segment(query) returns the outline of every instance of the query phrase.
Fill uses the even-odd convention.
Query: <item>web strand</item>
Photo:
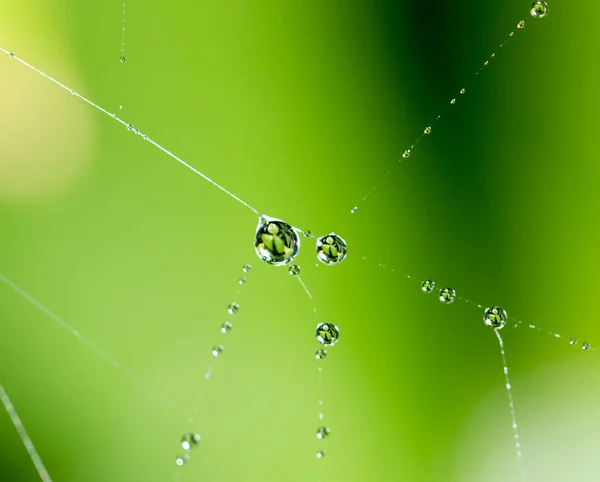
[[[45,467],[39,454],[27,432],[7,393],[3,385],[0,382],[0,399],[14,426],[18,433],[20,438],[30,457],[40,477],[43,482],[53,482]]]
[[[67,322],[44,305],[18,285],[5,276],[4,274],[0,273],[0,281],[2,282],[61,327],[90,348],[111,365],[137,384],[141,388],[171,411],[177,414],[182,414],[181,410],[174,406],[159,393],[151,387],[138,376],[125,366],[118,360],[97,345]]]
[[[68,87],[54,78],[38,69],[12,53],[1,47],[0,51],[5,53],[12,59],[17,61],[38,74],[49,80],[55,84],[93,107],[124,126],[130,131],[146,140],[155,147],[193,172],[250,210],[257,215],[259,215],[259,211],[243,200],[189,164],[136,128],[102,107]]]

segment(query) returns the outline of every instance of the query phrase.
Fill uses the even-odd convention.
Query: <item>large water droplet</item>
[[[503,309],[497,306],[491,308],[487,308],[484,312],[483,318],[485,325],[493,328],[500,329],[504,327],[506,323],[507,319],[507,312]]]
[[[347,254],[347,247],[344,239],[334,233],[329,234],[318,238],[316,248],[318,260],[323,263],[329,265],[339,264],[344,260]]]
[[[330,429],[328,427],[322,426],[318,428],[316,432],[316,437],[321,440],[326,438],[328,437],[330,433]]]
[[[256,232],[254,242],[256,253],[262,260],[269,264],[276,266],[280,266],[288,264],[295,258],[298,253],[300,245],[300,238],[294,229],[288,224],[282,221],[264,216],[261,216]]]
[[[319,360],[326,358],[327,354],[327,351],[324,349],[318,349],[315,354],[316,359]]]
[[[222,354],[224,347],[221,345],[215,345],[212,350],[212,354],[214,357],[218,357]]]
[[[435,282],[431,280],[426,280],[422,282],[421,287],[422,291],[426,293],[430,293],[434,290],[435,286]]]
[[[196,433],[185,433],[182,437],[181,441],[181,445],[184,450],[189,451],[193,448],[197,446],[197,445],[201,439],[200,435]]]
[[[322,345],[327,346],[331,346],[335,345],[338,341],[339,337],[339,329],[334,324],[327,322],[317,324],[316,335],[317,339]]]
[[[533,2],[530,8],[530,13],[532,17],[537,18],[541,18],[545,17],[548,13],[549,12],[549,8],[548,4],[544,1],[536,1],[534,2]]]
[[[233,302],[228,306],[228,308],[227,310],[229,314],[234,315],[234,314],[238,313],[239,309],[240,308],[238,303],[234,302]]]
[[[221,328],[221,332],[224,334],[228,333],[232,328],[232,324],[230,322],[226,321],[222,324]]]
[[[288,272],[290,276],[295,276],[299,275],[300,271],[300,267],[298,265],[294,264],[288,268]]]
[[[449,304],[454,302],[456,297],[456,291],[453,289],[449,287],[441,289],[440,288],[439,294],[439,298],[442,303],[444,303]]]

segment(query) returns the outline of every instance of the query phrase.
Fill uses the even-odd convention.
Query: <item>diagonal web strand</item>
[[[111,118],[125,126],[131,131],[144,139],[170,157],[186,167],[223,192],[259,216],[258,210],[253,207],[206,175],[201,172],[167,149],[123,120],[87,98],[81,95],[72,89],[18,57],[0,46],[0,52],[7,54],[10,58],[15,60],[72,94]]]
[[[20,438],[30,457],[39,475],[43,482],[53,482],[45,467],[39,454],[27,432],[7,393],[4,388],[4,387],[0,382],[0,399],[14,426],[18,433]]]

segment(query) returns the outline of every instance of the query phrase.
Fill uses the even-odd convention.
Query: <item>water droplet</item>
[[[319,413],[318,416],[319,420],[323,420],[324,416],[323,413]]]
[[[570,338],[569,340],[569,344],[572,345],[576,345],[577,343],[577,342],[576,338]]]
[[[456,291],[453,289],[449,287],[441,289],[440,288],[439,294],[439,298],[442,303],[449,304],[454,302],[456,297]]]
[[[247,281],[247,278],[245,277],[241,277],[238,282],[241,286],[242,285]]]
[[[514,32],[510,32],[509,36],[511,37],[514,36]]]
[[[262,216],[257,228],[255,235],[254,243],[256,252],[260,259],[274,266],[280,266],[288,264],[295,258],[298,253],[300,245],[300,238],[294,229],[288,224],[280,220],[275,219]]]
[[[466,90],[467,89],[463,88],[460,90],[460,94],[465,94]]]
[[[129,131],[133,131],[135,129],[134,125],[130,124],[128,126],[127,124],[127,128]]]
[[[319,360],[326,358],[327,354],[327,351],[324,349],[318,349],[315,354],[316,359]]]
[[[357,206],[353,207],[351,210],[351,214],[355,214],[357,212],[358,208]]]
[[[290,276],[295,276],[299,275],[300,271],[300,267],[298,265],[294,264],[288,268],[288,272]]]
[[[232,302],[228,307],[227,311],[228,311],[229,314],[233,315],[239,312],[239,304],[235,302]]]
[[[186,433],[182,436],[181,441],[181,445],[184,450],[189,451],[197,445],[201,439],[200,435],[196,433]]]
[[[73,95],[75,95],[76,91],[72,89],[71,88],[70,93]]]
[[[510,383],[506,383],[506,388],[507,390],[511,390],[511,385]]]
[[[303,236],[307,238],[311,238],[313,235],[311,231],[310,230],[307,230],[303,231]]]
[[[485,325],[493,328],[500,329],[504,327],[508,318],[507,313],[505,310],[497,306],[491,308],[487,308],[484,312],[483,319]]]
[[[120,62],[123,63],[126,61],[126,57],[125,56],[121,56],[120,58]]]
[[[251,270],[251,266],[250,264],[246,264],[242,267],[242,271],[246,273],[250,271]]]
[[[215,345],[212,350],[212,353],[214,357],[218,357],[223,351],[224,347],[221,345]]]
[[[316,457],[320,459],[324,457],[325,457],[326,453],[325,450],[320,450],[316,452]]]
[[[339,329],[334,324],[327,322],[317,324],[316,335],[317,339],[322,345],[327,346],[331,346],[335,345],[338,341],[339,337]]]
[[[330,433],[330,429],[327,427],[322,426],[318,428],[316,432],[316,437],[321,440],[324,439],[328,437]]]
[[[347,247],[344,239],[334,233],[330,233],[317,239],[316,251],[318,260],[325,264],[330,265],[339,264],[346,258],[347,252]]]
[[[10,58],[14,58],[15,56],[14,52],[11,52],[8,54]]]
[[[424,134],[430,134],[432,130],[431,127],[430,128],[429,126],[424,129]]]
[[[185,455],[181,455],[176,457],[176,461],[175,461],[177,466],[183,466],[187,461],[189,456]]]
[[[422,291],[426,293],[430,293],[434,290],[435,286],[435,282],[431,280],[426,280],[422,282],[421,287]]]
[[[405,150],[402,156],[404,158],[408,158],[410,156],[411,152],[411,151],[412,150],[408,149],[406,150]]]
[[[530,9],[530,13],[532,17],[537,18],[544,18],[549,13],[549,8],[548,4],[544,1],[536,1],[532,3]]]
[[[232,324],[230,322],[226,321],[222,324],[221,328],[221,332],[224,334],[228,333],[232,328]]]
[[[584,341],[581,345],[582,350],[586,350],[586,351],[590,349],[591,347],[589,343],[585,342]]]
[[[523,29],[525,26],[525,22],[526,21],[522,20],[517,24],[517,28],[519,29]]]

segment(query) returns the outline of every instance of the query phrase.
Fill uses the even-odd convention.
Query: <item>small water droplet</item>
[[[120,62],[123,63],[126,61],[126,57],[125,56],[121,56],[120,58]]]
[[[467,89],[463,88],[460,90],[460,94],[465,94],[466,90]]]
[[[454,97],[450,102],[451,104],[455,104],[456,103],[456,99]]]
[[[581,345],[582,350],[586,350],[586,351],[590,349],[591,347],[589,343],[585,342],[584,341]]]
[[[483,319],[485,325],[497,329],[502,329],[505,325],[508,318],[507,313],[505,310],[497,306],[491,308],[487,308],[484,312]]]
[[[526,21],[522,20],[517,24],[517,28],[520,29],[526,28],[525,27],[525,22]]]
[[[335,265],[341,263],[346,258],[347,252],[347,248],[346,241],[333,232],[327,235],[317,238],[316,248],[318,260],[327,265]]]
[[[239,304],[235,302],[234,302],[229,305],[227,310],[229,314],[233,315],[239,312]]]
[[[14,52],[11,52],[7,55],[11,58],[14,58],[15,56]]]
[[[316,337],[319,342],[320,343],[325,346],[333,346],[338,342],[339,338],[339,329],[334,324],[327,322],[317,324],[316,333]]]
[[[503,369],[504,374],[508,374],[508,367],[505,366]]]
[[[449,304],[454,302],[456,297],[456,291],[453,289],[449,287],[441,289],[440,288],[439,294],[439,298],[442,303]]]
[[[132,131],[136,128],[131,124],[129,124],[128,126],[127,124],[127,129],[130,131]]]
[[[313,235],[311,231],[309,230],[304,230],[303,232],[303,236],[306,238],[311,238]]]
[[[219,357],[219,356],[223,351],[224,347],[221,345],[215,345],[212,350],[212,355],[215,357]]]
[[[536,1],[532,3],[530,9],[530,13],[532,17],[537,18],[544,18],[549,13],[549,8],[548,4],[544,1]]]
[[[351,210],[351,214],[355,214],[357,212],[358,208],[357,206],[353,207]]]
[[[316,437],[321,440],[326,438],[328,437],[330,433],[330,429],[328,427],[322,426],[318,428],[316,432]]]
[[[434,290],[435,286],[435,282],[431,280],[426,280],[422,282],[421,287],[422,291],[426,293],[430,293]]]
[[[321,407],[323,405],[323,401],[321,400],[319,400],[318,403]]]
[[[506,383],[506,389],[509,390],[511,389],[511,385],[510,383]]]
[[[294,264],[288,268],[288,272],[290,276],[295,276],[299,275],[300,271],[300,267],[298,265]]]
[[[571,345],[576,345],[577,343],[577,339],[575,338],[570,338],[569,343]]]
[[[320,459],[324,457],[325,457],[326,453],[325,450],[320,450],[316,452],[316,457]]]
[[[226,321],[222,324],[221,328],[221,332],[224,334],[228,333],[232,328],[232,324],[230,322]]]
[[[409,157],[411,153],[410,149],[406,149],[408,150],[405,150],[402,156],[403,158],[407,158]]]
[[[487,66],[489,63],[490,62],[486,60],[484,63],[484,66]]]
[[[181,455],[176,457],[176,461],[175,461],[177,466],[182,466],[187,462],[188,458],[189,457],[185,455]]]
[[[246,264],[242,267],[242,271],[246,273],[250,271],[251,270],[251,266],[250,264]]]
[[[430,134],[432,130],[430,126],[426,127],[424,130],[424,134]]]
[[[319,360],[326,358],[327,354],[327,351],[324,349],[318,349],[315,354],[316,359]]]
[[[245,283],[246,283],[247,279],[246,277],[241,277],[238,281],[239,284],[242,285]]]
[[[182,436],[181,441],[181,445],[184,450],[189,451],[193,448],[197,446],[201,439],[200,435],[196,433],[193,433],[189,432],[191,433],[186,433]]]

